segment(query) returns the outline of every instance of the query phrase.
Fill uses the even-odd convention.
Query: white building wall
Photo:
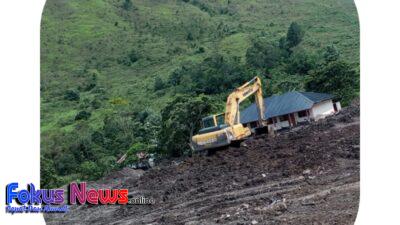
[[[334,113],[333,103],[332,100],[328,100],[326,101],[325,101],[315,104],[310,111],[311,115],[311,117],[315,120],[317,120],[325,118],[325,117]]]
[[[310,110],[309,108],[310,118],[316,120],[317,120],[325,118],[327,116],[331,115],[335,113],[333,105],[334,104],[332,100],[328,100],[315,104]],[[286,127],[289,127],[289,121],[280,121],[279,117],[276,117],[276,122],[277,123],[268,125],[270,127],[271,127],[276,130],[279,130]],[[301,122],[305,122],[309,120],[308,116],[300,117],[299,116],[298,112],[295,112],[294,115],[297,123]],[[341,108],[339,101],[337,105],[339,111]]]
[[[280,122],[278,122],[281,128],[282,126],[282,128],[285,127],[289,127],[289,121],[280,121],[278,117],[278,121]]]
[[[279,117],[275,117],[277,121],[275,124],[270,124],[269,126],[273,127],[275,130],[279,130],[286,127],[289,127],[289,122],[287,121],[280,121]]]
[[[272,129],[271,128],[275,130],[279,130],[272,124],[269,124],[268,126],[268,130]]]

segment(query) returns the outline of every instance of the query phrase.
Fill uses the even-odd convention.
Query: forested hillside
[[[195,121],[207,114],[223,111],[225,99],[230,90],[257,75],[262,77],[266,95],[277,94],[292,90],[302,90],[332,93],[345,105],[359,93],[359,30],[356,8],[352,0],[251,0],[247,1],[235,0],[48,0],[43,11],[41,31],[41,159],[42,185],[49,187],[58,186],[74,179],[95,179],[118,167],[114,162],[123,154],[129,152],[128,163],[136,160],[134,153],[141,150],[174,156],[185,155],[189,133],[199,125]]]

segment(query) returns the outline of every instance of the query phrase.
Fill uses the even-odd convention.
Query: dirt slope
[[[273,139],[262,136],[251,138],[245,142],[246,146],[238,148],[233,147],[217,151],[209,156],[196,156],[172,162],[165,162],[157,167],[145,172],[125,169],[90,185],[97,188],[128,188],[131,196],[143,196],[156,199],[155,205],[91,206],[85,205],[71,208],[70,213],[45,215],[47,224],[308,224],[353,224],[357,214],[359,197],[359,106],[355,105],[344,110],[339,114],[322,121],[281,133]]]

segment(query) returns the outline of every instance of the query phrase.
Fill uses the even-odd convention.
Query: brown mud
[[[359,105],[355,104],[344,109],[338,114],[323,120],[282,132],[274,138],[258,136],[247,139],[241,147],[231,147],[213,152],[208,156],[196,156],[161,162],[161,164],[145,172],[126,168],[88,185],[95,188],[128,188],[130,197],[142,196],[156,200],[154,205],[86,205],[72,206],[67,214],[45,214],[46,224],[203,224],[353,224],[357,215],[359,200],[359,156],[360,152]]]

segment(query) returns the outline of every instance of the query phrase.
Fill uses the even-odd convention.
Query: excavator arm
[[[259,117],[258,119],[260,124],[263,124],[264,116],[264,104],[262,94],[262,89],[260,77],[256,76],[251,80],[239,87],[234,90],[228,97],[226,105],[225,122],[228,126],[232,126],[236,124],[240,123],[240,112],[239,107],[241,102],[242,102],[250,96],[255,94],[255,99]]]

